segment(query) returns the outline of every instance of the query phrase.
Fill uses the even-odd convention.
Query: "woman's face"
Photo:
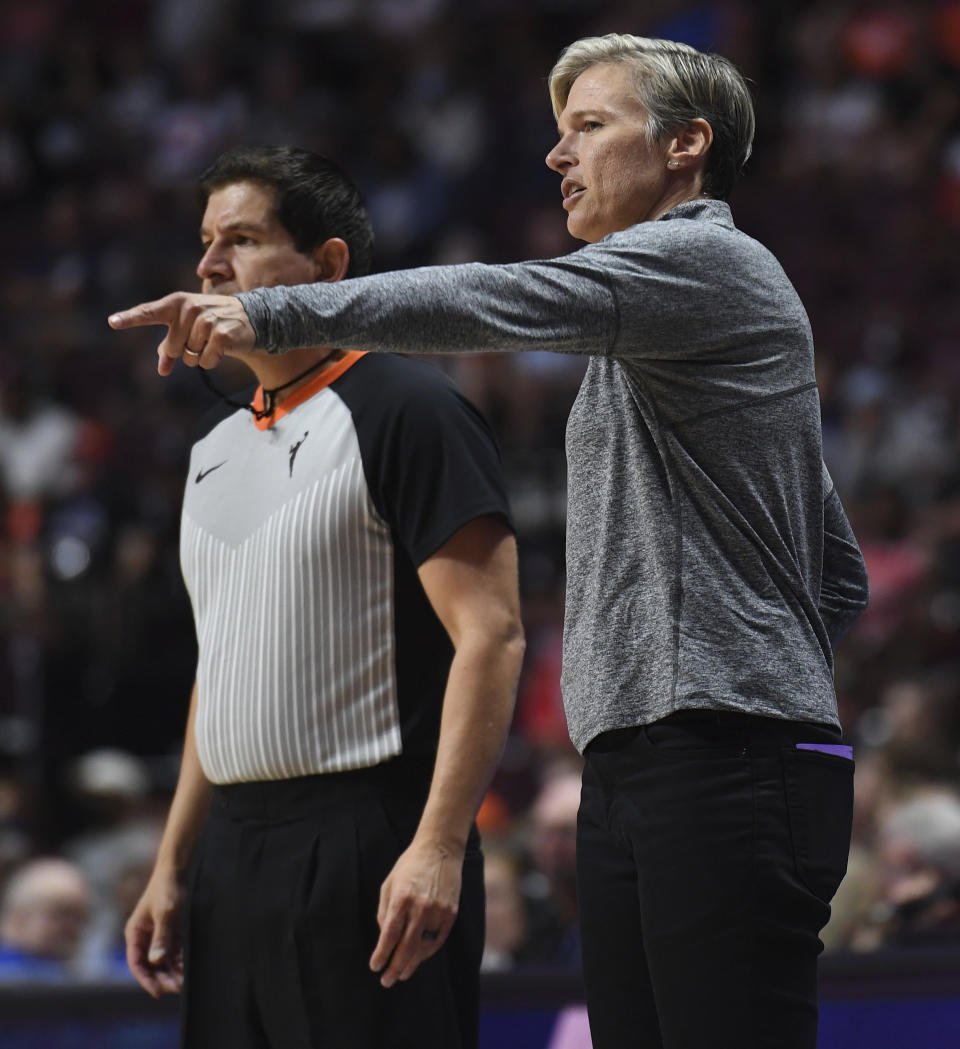
[[[574,82],[557,124],[561,139],[545,159],[548,166],[562,176],[563,206],[568,213],[567,224],[570,235],[590,243],[642,221],[653,220],[680,201],[671,198],[675,182],[668,167],[670,140],[650,143],[647,133],[648,113],[635,97],[630,66],[622,63],[603,63],[588,68]]]

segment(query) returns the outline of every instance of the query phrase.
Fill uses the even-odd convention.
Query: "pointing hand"
[[[158,373],[165,376],[170,374],[178,357],[189,367],[215,368],[224,356],[246,354],[254,349],[255,333],[239,300],[232,296],[196,294],[177,292],[155,301],[144,303],[111,315],[107,321],[115,330],[154,325],[166,325],[168,330],[158,349]]]

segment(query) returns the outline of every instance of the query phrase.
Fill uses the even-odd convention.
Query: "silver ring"
[[[202,355],[202,351],[194,351],[188,347],[184,345],[184,353],[196,358],[198,358]]]

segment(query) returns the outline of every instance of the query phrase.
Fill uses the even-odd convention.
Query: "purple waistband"
[[[853,746],[836,744],[816,743],[796,743],[796,749],[801,750],[814,751],[841,757],[851,760],[853,759]]]

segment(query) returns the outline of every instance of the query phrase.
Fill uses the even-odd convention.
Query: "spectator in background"
[[[502,971],[513,968],[524,953],[527,936],[526,908],[521,886],[518,860],[513,850],[504,845],[484,838],[484,882],[486,897],[485,945],[481,963],[481,972]]]
[[[561,769],[548,776],[532,805],[530,813],[530,844],[531,870],[524,880],[530,914],[530,932],[527,953],[532,961],[570,968],[580,968],[580,941],[578,923],[576,864],[577,818],[581,794],[580,774],[577,769]]]
[[[151,782],[145,763],[134,755],[119,750],[105,748],[85,753],[72,764],[70,771],[71,801],[82,810],[90,825],[84,832],[69,839],[63,848],[68,856],[82,868],[97,893],[107,897],[120,871],[129,861],[131,855],[141,855],[157,845],[163,824],[159,806],[150,796]]]
[[[892,908],[891,919],[885,938],[886,943],[936,942],[948,938],[955,938],[960,931],[960,797],[955,789],[932,788],[914,798],[904,801],[893,808],[881,822],[878,834],[878,856],[881,872],[883,901]]]
[[[878,821],[875,867],[876,901],[850,936],[849,945],[858,950],[868,950],[883,946],[933,945],[960,940],[960,793],[954,788],[927,786],[891,806]]]
[[[65,495],[75,490],[78,478],[76,459],[82,428],[82,420],[49,396],[45,396],[30,388],[31,372],[22,361],[14,360],[12,357],[0,357],[0,489],[13,501],[39,501]]]
[[[63,853],[84,872],[91,890],[92,911],[83,951],[83,969],[89,975],[109,979],[130,980],[122,927],[147,884],[164,825],[157,801],[152,797],[150,777],[145,762],[133,755],[122,751],[106,748],[85,753],[70,768],[71,800],[87,814],[92,824],[84,833],[66,840]]]
[[[159,835],[153,838],[144,840],[138,845],[131,841],[124,856],[119,858],[112,882],[108,887],[108,895],[100,901],[96,927],[90,929],[85,939],[79,965],[84,977],[101,981],[121,983],[133,983],[134,979],[127,962],[124,928],[127,919],[146,890],[155,860]]]
[[[60,858],[43,858],[30,861],[12,873],[5,888],[0,906],[0,980],[7,982],[33,982],[56,983],[69,981],[77,976],[75,964],[90,911],[90,892],[83,874],[74,864]]]

